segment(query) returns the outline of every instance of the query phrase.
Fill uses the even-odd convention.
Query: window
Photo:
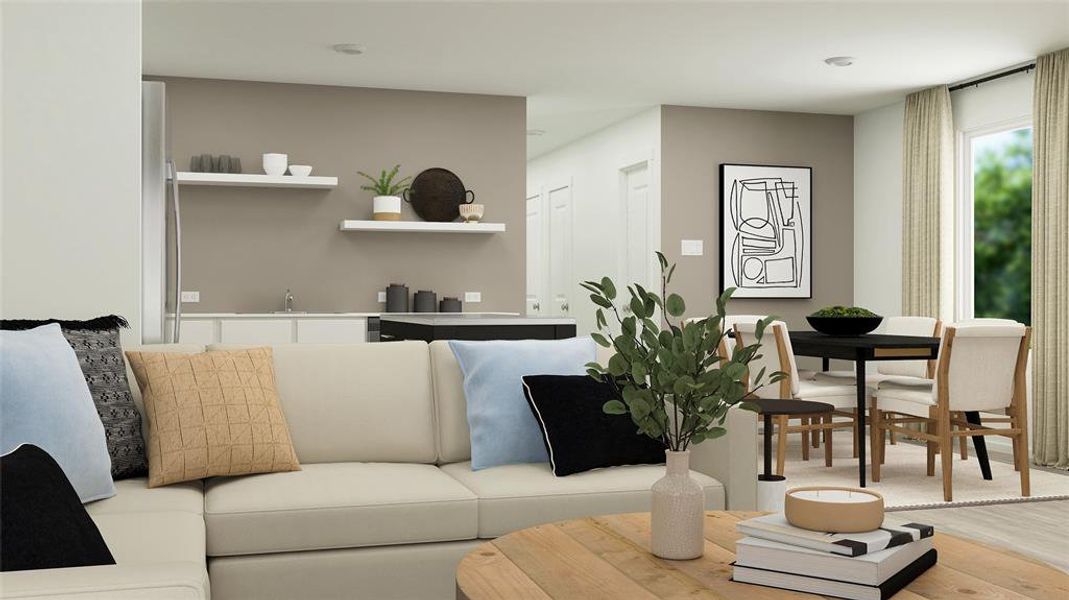
[[[965,133],[962,144],[963,190],[961,253],[959,259],[962,297],[959,314],[964,318],[981,317],[1009,318],[1026,324],[1030,323],[1031,263],[1032,128],[1024,122]]]

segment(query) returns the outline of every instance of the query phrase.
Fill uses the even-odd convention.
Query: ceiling
[[[853,114],[894,102],[908,92],[935,84],[956,81],[1030,60],[1038,54],[1069,46],[1069,0],[980,2],[963,0],[878,2],[862,0],[831,2],[786,1],[716,2],[433,2],[179,1],[145,0],[142,13],[145,74],[528,96],[528,128],[545,130],[544,135],[528,137],[528,154],[533,157],[658,103],[807,112]],[[330,45],[351,42],[366,47],[361,56],[338,55]],[[855,56],[857,63],[844,69],[827,66],[822,59],[840,55]]]

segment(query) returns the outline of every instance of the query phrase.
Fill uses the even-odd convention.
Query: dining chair
[[[833,429],[850,428],[854,431],[854,453],[857,454],[857,436],[854,420],[856,404],[856,388],[852,385],[822,382],[801,378],[792,349],[787,325],[782,321],[773,321],[765,331],[760,341],[755,341],[757,322],[738,322],[734,323],[735,343],[744,345],[759,343],[758,355],[749,364],[750,374],[757,374],[764,368],[766,381],[772,373],[780,371],[786,374],[785,378],[774,384],[767,384],[752,391],[753,395],[760,398],[810,400],[830,404],[836,408],[830,415],[805,415],[789,416],[781,415],[776,417],[777,441],[776,475],[784,475],[787,434],[797,432],[802,434],[802,459],[809,460],[809,438],[812,433],[825,433],[825,444],[831,446]],[[825,452],[826,466],[832,466],[831,452]],[[848,421],[834,421],[833,416],[846,417]],[[789,419],[799,419],[800,425],[790,425]]]
[[[877,361],[872,372],[866,375],[866,384],[869,389],[869,395],[874,394],[877,385],[884,380],[895,379],[902,383],[908,383],[908,378],[917,378],[930,382],[934,374],[936,360]],[[877,332],[881,334],[935,337],[940,337],[943,327],[942,322],[938,319],[920,316],[893,316],[885,319]],[[855,386],[856,376],[854,370],[837,370],[816,373],[815,378],[822,381],[848,382]],[[962,461],[968,458],[967,441],[961,437],[960,450]],[[879,442],[876,430],[870,426],[871,443],[873,447]],[[897,443],[897,434],[892,432],[888,434],[891,445]]]
[[[1020,474],[1022,496],[1030,496],[1027,433],[1026,368],[1031,329],[1020,323],[996,323],[988,321],[963,323],[947,327],[942,339],[934,380],[926,384],[890,380],[879,382],[876,393],[876,409],[872,411],[874,427],[881,431],[896,431],[927,442],[927,476],[934,476],[934,456],[939,452],[941,459],[944,500],[952,501],[952,438],[994,435],[1011,437],[1015,468]],[[1008,423],[1008,427],[994,428],[969,423],[955,414],[967,412],[1004,412],[1004,417],[984,417],[987,423]],[[882,435],[873,450],[880,458],[872,458],[873,481],[880,481],[880,459],[886,451]],[[928,431],[921,432],[905,429],[902,424],[926,422]]]

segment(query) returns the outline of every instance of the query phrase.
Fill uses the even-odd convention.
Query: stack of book
[[[739,522],[737,526],[738,531],[748,536],[737,541],[733,577],[735,581],[856,600],[882,600],[891,597],[936,563],[937,553],[932,544],[933,527],[909,522],[898,525],[884,524],[881,528],[870,532],[845,534],[822,533],[793,527],[780,512]]]

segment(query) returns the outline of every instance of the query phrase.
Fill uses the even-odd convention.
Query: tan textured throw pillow
[[[151,352],[126,352],[142,393],[148,426],[149,488],[208,477],[300,470],[277,394],[270,347],[238,351],[213,351],[194,354]]]

